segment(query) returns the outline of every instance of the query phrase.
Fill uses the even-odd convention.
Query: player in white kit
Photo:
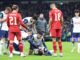
[[[7,46],[6,42],[8,35],[8,29],[6,21],[7,15],[7,14],[11,12],[11,8],[10,7],[6,7],[5,10],[0,12],[1,14],[2,12],[2,18],[0,18],[1,27],[0,32],[0,39],[1,37],[0,44],[0,55],[2,55],[2,51],[4,53],[6,53],[6,44]]]
[[[74,45],[75,40],[76,37],[78,40],[78,53],[80,53],[80,18],[79,14],[80,16],[79,10],[75,10],[75,17],[72,18],[73,29],[72,33],[72,37],[73,47],[71,51],[72,52],[74,52],[75,48],[75,45],[74,47],[75,44]]]
[[[25,17],[23,20],[24,24],[28,24],[27,25],[29,28],[30,31],[31,29],[32,33],[37,33],[35,25],[35,19],[34,21],[33,17]]]

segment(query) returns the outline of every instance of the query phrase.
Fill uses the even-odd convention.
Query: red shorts
[[[17,40],[21,40],[21,32],[9,32],[8,39],[10,40],[14,40],[14,39],[16,35]]]
[[[51,29],[50,32],[50,36],[53,37],[58,38],[56,37],[61,37],[62,35],[62,29]]]

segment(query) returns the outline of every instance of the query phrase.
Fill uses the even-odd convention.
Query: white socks
[[[2,45],[0,41],[0,55],[2,55]]]
[[[4,54],[3,53],[3,50],[2,52],[3,48],[3,44],[1,40],[0,43],[0,55]]]
[[[80,52],[80,43],[78,43],[78,50],[77,50],[79,54]]]
[[[13,54],[15,54],[19,55],[21,53],[18,51],[13,50]]]

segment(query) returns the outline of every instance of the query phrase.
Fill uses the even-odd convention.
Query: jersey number
[[[11,17],[13,16],[9,17],[10,21],[10,25],[17,25],[17,23],[16,19],[17,21],[16,17]]]
[[[55,13],[55,21],[60,21],[61,14],[59,13]]]

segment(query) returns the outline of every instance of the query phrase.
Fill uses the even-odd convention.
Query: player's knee
[[[33,51],[33,50],[30,49],[28,54],[31,55],[32,55]]]
[[[12,48],[13,46],[13,41],[9,41],[9,46],[7,47]]]
[[[73,36],[72,38],[72,42],[74,40]]]
[[[52,38],[53,42],[56,42],[56,38]]]
[[[10,44],[13,44],[13,41],[9,41]]]
[[[1,42],[4,43],[5,41],[4,37],[3,39],[2,37]]]
[[[58,42],[63,42],[60,40],[58,40]]]
[[[58,37],[58,43],[61,43],[62,42],[60,37]]]
[[[19,46],[18,44],[19,48],[22,47],[23,49],[23,45],[21,40],[17,41],[19,42]]]

